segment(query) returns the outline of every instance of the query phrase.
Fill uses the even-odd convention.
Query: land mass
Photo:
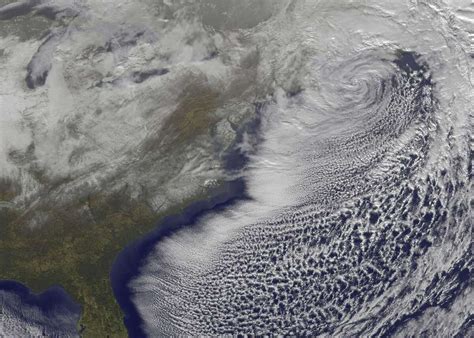
[[[127,337],[127,330],[123,321],[123,314],[114,296],[109,275],[116,256],[129,244],[155,229],[164,217],[178,214],[197,201],[209,200],[226,182],[218,178],[211,186],[202,186],[187,197],[164,208],[158,208],[151,204],[146,193],[133,199],[133,188],[125,184],[119,189],[93,189],[89,192],[75,191],[66,199],[60,197],[55,190],[61,188],[65,182],[61,180],[57,181],[38,170],[32,172],[32,176],[45,187],[39,201],[28,208],[16,205],[15,200],[22,192],[22,186],[16,181],[0,178],[0,280],[14,280],[26,285],[36,294],[58,284],[83,308],[78,330],[85,337]],[[208,121],[208,128],[197,123],[212,107],[201,102],[189,101],[185,97],[184,106],[177,109],[178,118],[173,114],[165,129],[174,136],[173,146],[167,145],[168,154],[183,152],[199,135],[206,134],[215,121]],[[250,119],[237,128],[234,142],[238,142],[244,130],[256,128],[256,120]],[[221,160],[225,168],[225,163],[234,161],[239,152],[230,145]],[[148,143],[152,151],[156,144]],[[182,111],[188,112],[184,116],[178,115]],[[244,159],[238,157],[239,166]],[[203,102],[213,102],[207,99]]]
[[[227,162],[239,162],[241,157],[224,158],[242,137],[242,130],[256,121],[254,101],[266,96],[263,89],[256,97],[254,86],[258,53],[253,51],[241,59],[236,84],[216,87],[206,75],[193,70],[185,73],[168,68],[151,68],[147,50],[139,43],[143,32],[117,30],[111,38],[90,42],[82,29],[77,31],[77,45],[70,55],[64,52],[70,47],[57,50],[57,43],[69,43],[73,38],[62,39],[55,29],[67,26],[79,14],[72,8],[53,20],[39,11],[4,18],[0,37],[16,36],[33,54],[28,64],[22,64],[13,78],[15,82],[26,81],[18,91],[21,102],[32,101],[25,111],[13,106],[12,111],[22,111],[18,117],[28,134],[28,142],[5,147],[7,162],[14,172],[2,172],[0,179],[0,280],[15,280],[39,294],[54,285],[60,285],[83,308],[79,330],[84,337],[127,336],[122,312],[114,296],[109,276],[115,257],[130,243],[153,230],[165,216],[177,214],[196,201],[210,198],[213,190],[228,179]],[[44,117],[56,112],[48,105],[41,109],[34,93],[39,90],[62,96],[63,83],[55,88],[54,72],[68,89],[68,95],[78,100],[78,107],[71,104],[71,111],[60,118],[39,132]],[[135,61],[119,65],[128,69],[125,75],[116,73],[117,64],[108,61],[118,53],[114,48],[120,49],[120,55],[132,55]],[[0,50],[5,69],[10,70],[18,50],[10,46]],[[152,84],[153,78],[168,76],[171,90],[161,89],[164,82]],[[152,61],[168,66],[167,59],[156,51]],[[129,89],[114,84],[113,79],[133,85],[133,95],[129,96]],[[48,61],[50,72],[43,70],[43,62],[34,63],[35,58]],[[39,75],[38,89],[31,80],[31,73]],[[29,41],[41,40],[41,44],[35,52]],[[65,62],[59,62],[48,52],[54,50]],[[119,46],[112,45],[115,40],[129,42]],[[193,33],[187,45],[200,36]],[[78,20],[77,27],[87,27],[83,21]],[[167,97],[169,93],[177,93],[175,100]],[[170,114],[164,114],[164,107],[169,107]],[[135,115],[130,123],[132,110]]]
[[[39,229],[24,228],[22,219],[26,216],[18,210],[8,207],[0,207],[0,279],[15,280],[28,286],[33,292],[38,293],[54,285],[61,285],[82,307],[82,316],[79,324],[81,333],[85,337],[109,336],[114,337],[127,337],[127,331],[124,325],[122,312],[114,297],[109,278],[110,270],[116,256],[126,245],[154,229],[159,220],[168,215],[180,213],[186,206],[199,199],[206,198],[207,192],[189,199],[172,208],[162,212],[155,212],[145,203],[129,198],[127,192],[123,191],[107,195],[93,194],[57,209],[52,207],[47,210],[50,221]],[[13,197],[12,188],[3,181],[1,201]],[[84,210],[88,210],[94,222],[84,216]]]

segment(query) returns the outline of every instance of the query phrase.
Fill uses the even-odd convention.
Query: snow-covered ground
[[[236,127],[253,117],[254,111],[256,66],[252,60],[253,47],[243,49],[238,32],[219,32],[223,23],[218,22],[219,14],[206,10],[206,23],[196,19],[195,6],[168,5],[159,1],[64,1],[25,2],[22,6],[15,2],[2,8],[3,18],[0,39],[0,70],[2,74],[0,89],[0,178],[19,184],[21,193],[13,201],[20,207],[29,208],[46,197],[55,202],[75,199],[82,194],[98,191],[120,189],[127,185],[131,198],[145,198],[158,211],[192,196],[206,187],[206,181],[227,178],[222,169],[222,156],[235,140]],[[25,7],[42,20],[47,13],[49,20],[41,38],[27,38],[12,34],[20,25],[29,25],[13,16],[12,7]],[[256,24],[259,18],[247,17],[246,27]]]
[[[472,191],[471,186],[474,43],[474,5],[469,1],[273,0],[139,0],[18,1],[0,10],[0,179],[15,187],[16,196],[2,206],[30,210],[30,226],[41,226],[49,219],[33,214],[37,203],[65,203],[94,191],[117,191],[126,186],[130,198],[145,199],[157,212],[198,193],[210,183],[237,175],[245,177],[251,198],[229,210],[204,217],[197,226],[179,232],[159,243],[133,284],[136,305],[144,320],[144,330],[151,336],[169,335],[268,334],[347,336],[355,335],[416,334],[451,336],[468,332],[472,309]],[[228,174],[222,167],[223,153],[235,142],[236,128],[255,116],[255,102],[266,102],[262,117],[261,144],[243,143],[241,147],[249,150],[249,166],[243,172]],[[11,17],[19,10],[34,13],[29,35],[19,33],[25,22]]]

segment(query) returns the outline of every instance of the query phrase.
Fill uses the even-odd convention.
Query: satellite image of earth
[[[0,337],[324,336],[328,337],[474,337],[474,264],[472,167],[474,159],[474,1],[465,0],[0,0]]]

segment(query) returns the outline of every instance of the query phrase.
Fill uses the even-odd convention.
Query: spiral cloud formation
[[[275,2],[272,9],[255,24],[237,27],[218,27],[224,32],[238,34],[233,46],[219,56],[225,58],[227,53],[250,53],[256,63],[256,92],[266,97],[261,113],[260,142],[255,146],[243,142],[242,149],[248,149],[249,165],[242,174],[247,183],[250,198],[226,210],[202,216],[196,225],[186,228],[159,242],[141,270],[141,275],[131,282],[135,304],[144,320],[144,329],[150,336],[167,335],[267,334],[347,336],[358,335],[391,335],[466,336],[472,333],[472,169],[473,58],[474,8],[468,1],[302,1]]]

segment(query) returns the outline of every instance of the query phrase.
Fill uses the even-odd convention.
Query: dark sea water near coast
[[[133,292],[128,286],[131,281],[139,275],[141,266],[156,245],[164,238],[183,228],[195,225],[200,218],[210,213],[217,213],[249,198],[246,193],[246,184],[244,179],[239,178],[224,183],[212,190],[204,199],[194,202],[186,207],[178,214],[166,217],[157,223],[155,230],[128,245],[119,253],[114,262],[110,274],[110,280],[114,295],[124,314],[124,321],[130,337],[142,337],[146,336],[142,326],[143,322],[133,302]],[[18,282],[10,280],[0,280],[0,290],[18,296],[22,306],[28,306],[37,307],[42,315],[53,323],[56,317],[62,313],[76,320],[66,324],[71,328],[77,328],[77,322],[80,318],[81,308],[64,289],[59,286],[54,286],[39,294],[35,294],[26,286]],[[260,112],[264,107],[264,103],[257,103],[255,107],[257,117],[237,130],[237,137],[234,147],[227,151],[223,159],[224,168],[228,173],[237,172],[246,166],[248,159],[247,154],[243,153],[237,145],[242,141],[244,134],[253,136],[257,143],[260,126]]]
[[[227,208],[245,198],[245,184],[243,180],[237,180],[224,184],[217,193],[205,200],[198,201],[190,205],[179,214],[164,218],[156,228],[156,230],[148,234],[142,238],[128,245],[117,257],[113,265],[110,276],[112,286],[114,294],[124,314],[124,321],[130,337],[144,337],[146,335],[142,327],[143,322],[133,302],[133,291],[128,286],[131,280],[137,277],[140,272],[140,268],[145,260],[160,240],[172,234],[180,229],[194,225],[200,217],[206,214],[220,211]]]
[[[41,293],[37,294],[33,293],[28,287],[16,281],[10,280],[0,280],[0,317],[7,314],[2,311],[7,311],[11,315],[19,316],[20,317],[24,315],[22,310],[32,310],[40,315],[42,318],[20,318],[27,322],[31,321],[36,324],[40,324],[43,319],[44,321],[43,334],[48,335],[59,325],[63,330],[73,333],[77,327],[77,321],[79,320],[81,312],[81,306],[75,302],[63,288],[59,286],[53,286]],[[4,297],[5,294],[16,295],[21,303],[22,308],[18,308],[15,304],[11,304],[11,298],[7,296]],[[31,311],[26,311],[25,314],[31,314]]]
[[[123,249],[117,257],[111,269],[110,278],[114,295],[124,314],[124,322],[130,337],[144,337],[143,322],[133,302],[133,291],[129,287],[129,283],[139,275],[141,267],[150,253],[161,240],[181,229],[195,225],[201,217],[213,213],[217,213],[249,198],[246,191],[246,183],[243,177],[224,183],[214,190],[210,192],[206,198],[192,203],[177,214],[166,217],[157,224],[155,230],[138,240],[133,242]],[[256,117],[249,122],[237,129],[237,136],[234,147],[228,150],[223,160],[224,168],[228,173],[237,172],[245,167],[248,162],[248,155],[242,152],[238,146],[245,135],[253,138],[253,142],[258,144],[261,124],[261,113],[265,107],[265,103],[255,103]]]
[[[158,223],[154,230],[138,240],[131,243],[119,253],[111,269],[110,278],[114,295],[124,314],[124,321],[130,337],[142,337],[146,336],[142,328],[142,321],[135,306],[132,301],[133,292],[128,286],[131,280],[138,276],[140,267],[153,249],[160,240],[185,227],[194,225],[202,215],[221,211],[246,198],[245,182],[241,178],[224,184],[209,195],[206,199],[197,201],[183,209],[181,213],[166,217]],[[42,315],[50,321],[54,322],[55,316],[61,313],[79,319],[81,311],[81,306],[75,302],[61,287],[57,286],[49,288],[40,294],[34,294],[24,285],[18,282],[10,280],[1,280],[0,285],[0,291],[17,295],[21,302],[22,306],[28,306],[37,307]],[[71,327],[75,327],[78,323],[71,323]]]

